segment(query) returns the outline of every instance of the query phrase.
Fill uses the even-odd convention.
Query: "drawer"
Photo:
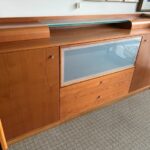
[[[132,68],[126,70],[108,75],[94,79],[69,86],[60,89],[60,113],[61,119],[64,119],[78,114],[98,106],[108,103],[113,100],[124,96],[128,94],[129,89],[133,73],[134,68]]]

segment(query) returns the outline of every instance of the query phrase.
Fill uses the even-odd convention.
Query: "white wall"
[[[72,15],[76,15],[95,14],[104,14],[130,13],[134,13],[136,9],[136,3],[132,3],[110,2],[91,2],[83,0],[0,0],[0,17],[13,17],[32,16],[43,16]],[[75,7],[75,3],[77,2],[81,2],[81,7],[80,9],[76,9]]]

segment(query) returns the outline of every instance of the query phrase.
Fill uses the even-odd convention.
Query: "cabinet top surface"
[[[14,38],[13,36],[15,32],[15,35],[20,39],[19,36],[25,37],[29,37],[30,36],[26,33],[29,33],[33,34],[33,39],[26,40],[20,40],[12,41],[4,42],[0,42],[0,53],[12,51],[16,51],[23,50],[40,48],[58,46],[64,46],[84,43],[101,41],[110,40],[118,38],[122,38],[134,36],[139,36],[146,34],[150,34],[150,22],[150,18],[140,18],[136,17],[131,18],[127,17],[121,17],[119,16],[115,18],[113,15],[112,17],[108,17],[90,18],[75,17],[76,19],[70,18],[72,19],[67,19],[63,21],[60,19],[53,19],[49,20],[49,18],[42,18],[40,22],[34,18],[29,18],[21,19],[22,22],[18,23],[16,23],[16,19],[12,19],[6,18],[4,22],[1,18],[0,21],[0,40],[4,40],[11,36],[13,40]],[[110,25],[113,24],[123,24],[127,22],[132,22],[137,27],[141,26],[143,27],[144,25],[144,28],[136,29],[132,30],[131,28],[122,28],[115,26],[115,27]],[[37,35],[37,33],[40,38],[38,39],[34,39]],[[26,28],[31,28],[27,32]],[[67,26],[71,26],[71,28],[66,28]],[[145,28],[145,24],[149,26]],[[36,26],[36,31],[35,29],[33,30],[32,28],[35,28]],[[24,30],[17,30],[19,29],[23,28],[22,29]],[[105,26],[104,25],[104,24],[109,24]],[[75,27],[73,26],[78,26],[80,27]],[[90,25],[91,26],[86,26],[86,25]],[[49,29],[50,26],[50,31]]]

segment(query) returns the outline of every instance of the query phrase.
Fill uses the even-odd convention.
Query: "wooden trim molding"
[[[102,42],[109,41],[113,39],[116,40],[122,38],[130,38],[138,36],[144,36],[150,34],[150,22],[148,18],[142,17],[140,13],[139,14],[113,15],[74,16],[42,17],[9,18],[0,18],[0,50],[2,71],[1,71],[4,77],[7,72],[7,68],[9,68],[9,75],[5,77],[6,80],[1,80],[1,83],[7,86],[6,89],[1,85],[1,89],[5,92],[2,92],[1,97],[9,101],[3,105],[0,105],[2,109],[1,119],[6,119],[7,121],[3,120],[3,124],[5,128],[5,133],[8,141],[6,141],[1,121],[0,124],[0,145],[3,150],[7,150],[7,145],[14,143],[45,130],[53,127],[93,109],[103,107],[121,99],[119,97],[129,96],[137,90],[128,93],[132,74],[130,74],[129,79],[125,81],[123,80],[121,75],[119,75],[120,82],[116,84],[116,90],[113,86],[116,82],[111,78],[105,79],[106,83],[104,88],[98,87],[96,86],[100,84],[99,80],[95,80],[96,90],[98,91],[93,90],[89,82],[87,85],[88,89],[92,92],[94,91],[94,99],[92,96],[90,103],[88,104],[88,109],[83,109],[85,110],[78,113],[73,113],[72,116],[67,116],[60,118],[60,107],[62,107],[60,97],[60,74],[59,72],[62,68],[60,58],[61,47],[70,47],[76,44],[76,45]],[[56,21],[62,22],[67,21],[78,20],[103,19],[120,19],[129,20],[129,24],[110,24],[96,25],[58,28],[50,27],[47,25]],[[12,90],[14,96],[11,98],[18,102],[18,106],[13,107],[10,111],[8,105],[13,105],[10,103],[10,97],[3,96],[3,93],[7,95],[11,94],[8,88],[10,86],[8,82],[7,78],[11,78],[13,88],[18,90]],[[20,97],[22,101],[21,107],[26,108],[17,116],[12,114],[20,104]],[[97,99],[102,96],[98,93],[103,88],[102,99],[104,94],[103,103]],[[120,91],[118,97],[114,91],[118,91],[120,86],[124,93],[124,86],[125,88],[125,94]],[[110,97],[107,97],[107,92],[105,89],[110,89]],[[25,120],[28,120],[31,115],[30,123],[24,124]],[[10,118],[7,118],[5,111],[9,113]],[[80,95],[86,94],[89,95],[89,91],[84,92]],[[53,59],[55,52],[56,54],[56,59]],[[30,108],[26,107],[30,103]],[[35,110],[39,110],[38,115]],[[118,81],[118,77],[116,77],[116,81]],[[125,87],[123,83],[127,83]],[[19,116],[19,124],[17,120]],[[15,70],[19,71],[17,74]],[[93,107],[89,106],[91,103]],[[143,88],[149,88],[148,86]],[[83,103],[85,107],[87,105]],[[25,85],[27,88],[24,89]],[[85,102],[84,99],[81,101]],[[111,87],[108,85],[111,84]]]
[[[0,145],[2,149],[3,150],[7,150],[8,148],[5,136],[4,131],[3,129],[1,119],[0,121]]]
[[[28,26],[28,24],[26,28],[26,26],[10,26],[10,27],[8,26],[0,27],[0,43],[5,42],[18,41],[25,40],[29,40],[45,38],[49,38],[50,36],[50,32],[48,27],[46,26]]]
[[[48,16],[26,17],[14,17],[8,18],[10,17],[6,18],[0,18],[0,24],[3,25],[1,24],[17,23],[38,23],[36,24],[43,22],[44,22],[48,20],[54,21],[59,20],[71,20],[88,19],[97,19],[95,18],[103,19],[105,18],[106,19],[116,18],[114,19],[121,18],[119,19],[123,18],[127,18],[134,19],[140,17],[141,14],[139,13],[132,13],[130,14],[117,14],[109,15],[111,14],[97,15],[82,15],[66,16]]]

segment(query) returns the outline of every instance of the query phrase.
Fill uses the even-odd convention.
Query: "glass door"
[[[75,46],[63,48],[61,50],[61,85],[63,86],[89,79],[107,74],[125,69],[129,68],[134,66],[135,60],[137,55],[141,40],[141,37],[133,37],[135,38],[126,39],[114,40],[114,41],[92,44],[85,45],[79,46]]]

